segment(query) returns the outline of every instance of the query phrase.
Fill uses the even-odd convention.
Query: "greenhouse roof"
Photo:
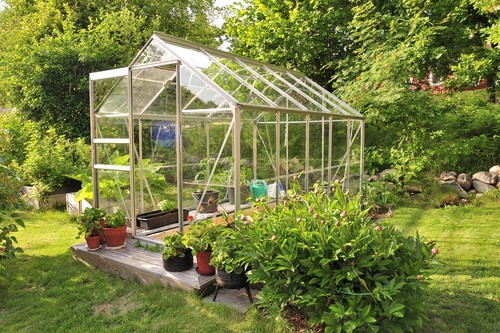
[[[129,66],[132,71],[133,85],[142,90],[140,99],[134,99],[134,114],[143,113],[176,77],[177,73],[175,67],[178,62],[182,63],[179,74],[183,89],[191,95],[187,102],[182,105],[182,112],[198,112],[202,109],[211,112],[229,112],[234,105],[246,110],[279,111],[314,114],[342,118],[364,118],[360,113],[301,73],[277,66],[263,63],[249,58],[233,54],[158,32],[156,31]],[[125,105],[121,102],[126,94],[126,80],[122,79],[116,86],[120,87],[109,94],[98,112],[120,114],[125,113]],[[108,77],[124,75],[124,69],[91,74],[91,79],[97,80]]]

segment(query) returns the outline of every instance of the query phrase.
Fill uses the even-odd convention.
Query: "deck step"
[[[215,283],[215,276],[201,276],[196,271],[196,258],[194,268],[183,272],[169,272],[164,269],[161,254],[149,251],[134,246],[135,240],[127,238],[127,242],[124,248],[116,250],[107,249],[105,246],[97,251],[89,251],[84,243],[78,244],[71,247],[74,258],[88,265],[128,280],[137,281],[142,284],[148,284],[157,283],[188,291],[194,291],[201,295],[203,295],[212,290]]]

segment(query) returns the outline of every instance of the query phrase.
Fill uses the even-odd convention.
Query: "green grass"
[[[417,229],[421,237],[422,236],[436,241],[439,249],[439,257],[445,264],[432,275],[432,281],[426,293],[427,319],[421,332],[429,333],[436,332],[451,332],[455,333],[466,332],[498,332],[500,324],[500,196],[498,191],[479,205],[439,208],[408,207],[397,209],[394,218],[386,220],[409,234],[414,234]]]
[[[7,270],[0,272],[0,332],[139,332],[288,332],[284,322],[267,319],[254,308],[244,316],[223,305],[209,304],[203,302],[194,294],[157,286],[145,286],[117,278],[83,265],[72,258],[69,247],[78,242],[75,238],[77,231],[75,225],[66,214],[55,211],[23,213],[27,228],[20,231],[17,236],[25,252],[16,259],[2,261]],[[394,217],[385,221],[394,224],[406,233],[411,234],[418,230],[421,236],[436,241],[444,266],[434,273],[425,298],[428,318],[420,332],[430,333],[437,332],[498,332],[500,313],[500,237],[498,225],[500,221],[500,195],[498,191],[480,205],[442,208],[408,207],[398,208]]]
[[[82,241],[74,239],[77,233],[76,226],[66,214],[55,211],[47,211],[42,213],[30,212],[21,213],[27,226],[16,235],[25,252],[16,259],[1,261],[7,270],[0,272],[0,328],[1,333],[14,332],[176,332],[267,332],[286,331],[284,322],[264,318],[255,308],[244,316],[224,305],[204,303],[197,295],[158,286],[146,286],[114,277],[86,266],[72,258],[69,246]]]

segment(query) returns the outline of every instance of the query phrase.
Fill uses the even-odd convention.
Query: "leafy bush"
[[[196,254],[198,252],[207,252],[212,251],[212,248],[224,225],[214,225],[212,218],[207,220],[201,221],[193,224],[189,226],[189,228],[184,235],[184,243],[193,250],[193,254]]]
[[[294,184],[287,200],[272,208],[261,200],[257,203],[260,211],[251,221],[242,219],[235,224],[244,227],[234,234],[234,244],[243,244],[243,249],[239,251],[240,261],[252,267],[248,275],[251,282],[265,284],[260,295],[260,305],[278,312],[288,305],[293,305],[304,311],[311,325],[325,325],[325,332],[376,331],[380,330],[396,332],[411,331],[422,323],[422,292],[427,283],[428,271],[434,260],[432,245],[423,241],[419,236],[406,237],[392,226],[375,225],[371,223],[366,210],[362,209],[359,196],[351,199],[336,185],[331,197],[315,185],[315,191],[303,194],[299,184]]]
[[[25,227],[24,222],[17,213],[0,210],[0,226],[2,227],[0,231],[0,259],[15,258],[16,253],[21,253],[23,252],[22,248],[16,245],[18,242],[16,237],[11,234],[18,231],[18,226]],[[0,263],[0,270],[5,269]],[[4,226],[4,222],[9,223]]]

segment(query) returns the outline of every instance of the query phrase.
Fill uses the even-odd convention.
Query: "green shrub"
[[[325,325],[325,332],[381,331],[404,332],[422,324],[422,292],[427,283],[430,265],[434,262],[432,245],[425,242],[418,236],[406,237],[392,226],[375,225],[371,223],[366,210],[362,209],[359,197],[350,198],[336,185],[331,197],[316,185],[314,191],[304,194],[298,185],[294,184],[288,198],[273,209],[262,201],[257,203],[259,212],[252,220],[236,221],[236,225],[245,225],[236,236],[235,243],[243,244],[243,248],[239,253],[241,262],[253,267],[248,275],[251,282],[265,284],[259,296],[261,306],[278,312],[288,305],[293,305],[304,311],[311,325]]]
[[[0,209],[0,260],[8,258],[15,258],[16,253],[22,253],[23,251],[21,247],[17,246],[18,240],[11,234],[18,231],[18,226],[25,227],[24,222],[17,213],[4,211]],[[0,270],[4,269],[3,265],[0,262]]]

